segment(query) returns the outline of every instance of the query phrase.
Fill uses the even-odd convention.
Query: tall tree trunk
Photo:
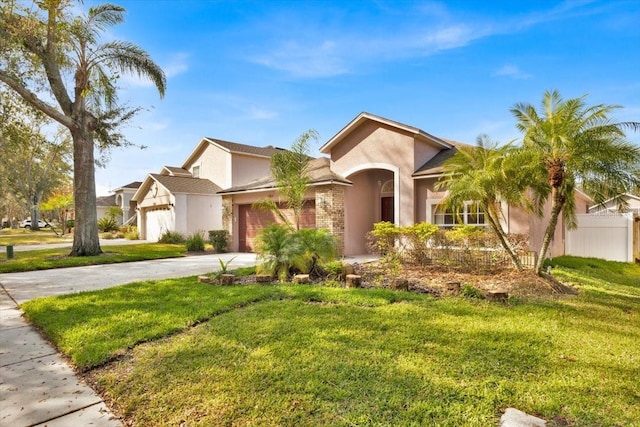
[[[499,221],[499,217],[495,211],[488,207],[487,208],[485,213],[486,215],[490,226],[494,231],[498,238],[502,246],[507,252],[518,271],[522,271],[523,269],[520,259],[508,238],[508,237],[501,225]]]
[[[94,142],[89,132],[83,129],[72,130],[74,153],[74,184],[75,214],[74,236],[71,256],[89,256],[98,255],[102,252],[100,247],[97,223],[95,175]]]
[[[536,268],[536,272],[539,276],[543,274],[543,267],[549,247],[555,233],[560,213],[566,200],[557,187],[552,187],[552,201],[551,212],[549,222],[545,232],[542,244],[538,256]]]

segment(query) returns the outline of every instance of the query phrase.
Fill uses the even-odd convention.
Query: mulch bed
[[[404,265],[396,277],[407,280],[409,292],[425,293],[440,297],[447,293],[447,284],[451,282],[458,282],[461,286],[470,285],[486,293],[492,291],[506,291],[510,296],[531,298],[536,297],[546,298],[577,294],[575,288],[561,283],[548,274],[543,277],[537,276],[531,269],[520,272],[511,268],[496,268],[488,270],[481,270],[469,267],[451,267],[440,265],[410,266]],[[394,277],[386,272],[380,262],[369,262],[371,263],[352,264],[353,273],[362,276],[362,288],[393,288]],[[235,284],[243,284],[256,283],[255,275],[236,277]],[[315,279],[313,283],[321,283],[323,279]]]

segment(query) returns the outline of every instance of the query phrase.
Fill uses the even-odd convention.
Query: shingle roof
[[[139,188],[142,183],[141,181],[135,181],[120,187],[123,188],[128,188],[135,189]]]
[[[179,176],[190,177],[193,175],[189,171],[185,169],[180,167],[168,166],[164,166],[163,169],[165,169],[173,176]]]
[[[320,157],[309,162],[307,171],[311,186],[312,185],[332,182],[341,184],[352,185],[352,182],[330,170],[330,159],[325,157]],[[276,188],[275,181],[271,175],[248,183],[244,185],[236,186],[220,191],[221,194],[240,192],[262,190],[272,189]]]
[[[155,174],[150,174],[154,179],[172,193],[195,194],[215,195],[222,188],[207,179],[204,179],[188,177],[183,177]]]
[[[96,206],[99,207],[106,207],[117,206],[116,202],[116,198],[115,193],[114,195],[98,197],[96,199]]]
[[[232,152],[256,155],[270,157],[274,154],[283,150],[282,148],[274,147],[273,146],[259,147],[243,144],[227,141],[209,137],[206,137],[206,139]]]
[[[454,155],[458,151],[458,147],[464,146],[468,146],[470,145],[455,141],[443,139],[448,143],[452,144],[453,148],[442,150],[420,167],[413,173],[412,177],[421,177],[441,174],[443,171],[443,164]]]

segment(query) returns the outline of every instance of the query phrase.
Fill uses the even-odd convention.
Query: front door
[[[394,196],[388,197],[381,197],[381,221],[386,221],[394,224]]]

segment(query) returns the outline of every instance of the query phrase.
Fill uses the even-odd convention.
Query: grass
[[[97,256],[77,257],[69,257],[70,248],[47,249],[27,251],[15,251],[13,259],[0,259],[0,273],[7,273],[28,271],[58,268],[117,263],[176,257],[182,256],[186,250],[184,245],[177,245],[153,243],[146,243],[142,244],[120,245],[111,246],[107,245],[102,246],[103,254]]]
[[[511,301],[505,305],[463,298],[434,299],[428,296],[384,290],[337,289],[314,286],[241,286],[221,287],[198,284],[194,278],[138,283],[100,291],[31,301],[22,308],[81,369],[87,370],[117,412],[137,425],[177,425],[188,419],[199,425],[407,425],[477,426],[496,425],[505,407],[512,406],[550,420],[566,420],[574,426],[636,425],[640,415],[640,266],[563,258],[554,260],[554,274],[563,280],[572,280],[581,291],[578,297],[537,302]]]
[[[29,229],[17,228],[19,229],[7,229],[9,228],[0,230],[0,246],[13,245],[28,245],[54,243],[63,243],[71,241],[72,235],[67,234],[63,236],[58,236],[49,228],[43,228],[38,231],[32,231]]]

